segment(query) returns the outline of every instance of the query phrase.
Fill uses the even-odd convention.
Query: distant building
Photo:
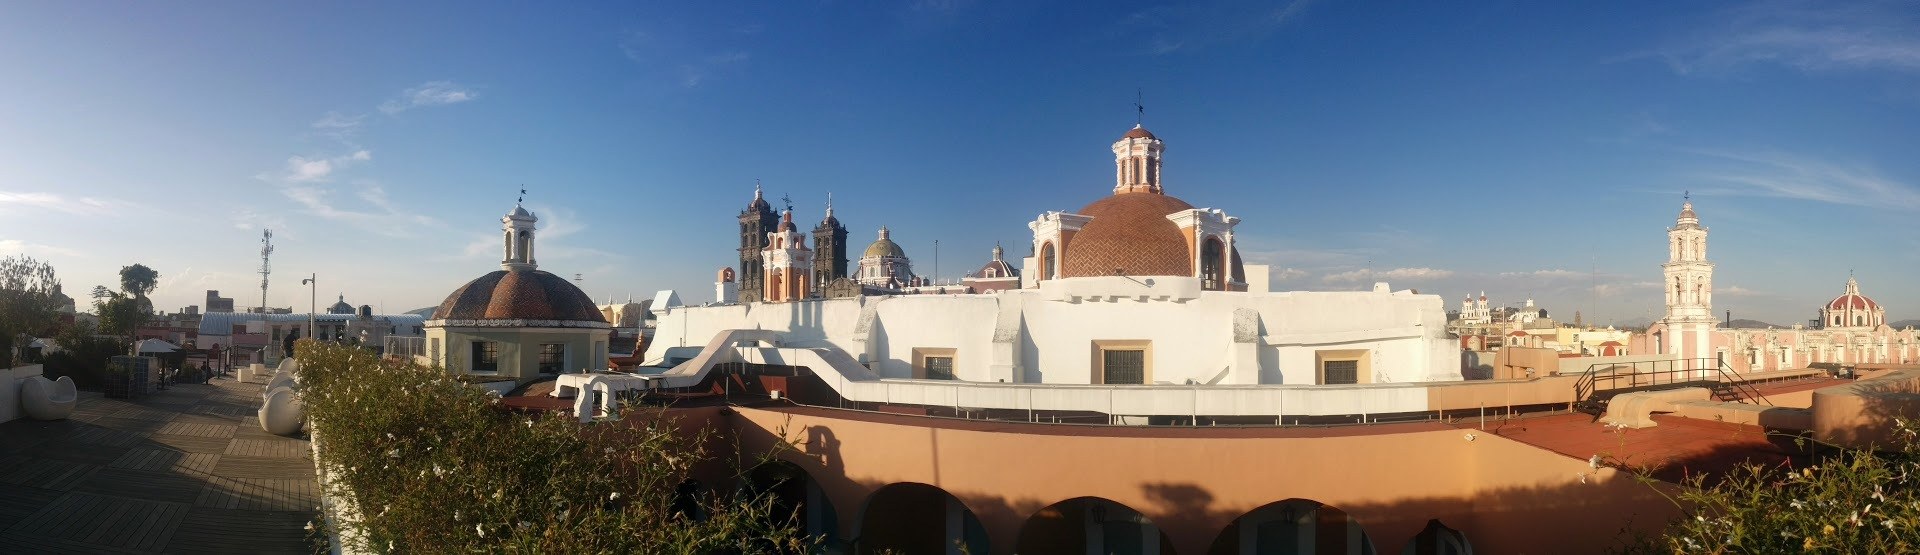
[[[1818,309],[1817,326],[1795,326],[1790,329],[1719,329],[1711,304],[1714,265],[1706,259],[1708,228],[1702,227],[1690,201],[1684,203],[1675,226],[1669,229],[1669,262],[1663,265],[1667,316],[1643,333],[1632,337],[1631,350],[1634,354],[1663,354],[1712,366],[1722,363],[1739,372],[1803,368],[1813,363],[1886,363],[1909,364],[1920,360],[1920,336],[1911,328],[1896,330],[1884,324],[1885,308],[1862,294],[1857,281],[1850,276],[1842,294]]]
[[[991,259],[982,267],[964,277],[960,282],[972,292],[982,293],[1000,290],[1021,288],[1019,270],[1004,261],[1004,249],[997,243],[993,249]]]
[[[209,313],[230,313],[234,311],[234,299],[220,296],[218,290],[207,290],[206,293],[205,311]]]

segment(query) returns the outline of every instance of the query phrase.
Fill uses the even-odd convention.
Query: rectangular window
[[[498,353],[498,343],[490,341],[473,341],[472,346],[472,372],[495,372],[499,370]]]
[[[564,372],[565,356],[565,344],[541,344],[539,353],[538,366],[538,372],[546,374],[556,374]]]
[[[1358,360],[1330,360],[1323,362],[1323,384],[1358,384]]]
[[[1111,349],[1102,351],[1103,373],[1103,384],[1144,384],[1145,376],[1145,350],[1136,350]]]
[[[953,370],[953,357],[949,356],[929,356],[924,358],[924,362],[926,374],[926,379],[952,380],[956,379]]]

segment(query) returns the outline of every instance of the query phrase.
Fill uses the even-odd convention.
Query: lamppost
[[[310,285],[310,305],[308,333],[307,337],[311,340],[317,341],[317,337],[315,327],[315,310],[317,310],[317,274],[310,274],[309,278],[305,278],[302,283]]]

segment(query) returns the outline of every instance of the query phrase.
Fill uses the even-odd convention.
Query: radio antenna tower
[[[270,269],[270,256],[274,249],[272,242],[272,234],[271,229],[263,230],[263,235],[261,251],[262,263],[259,272],[262,277],[261,284],[262,293],[261,314],[267,313],[267,297]]]

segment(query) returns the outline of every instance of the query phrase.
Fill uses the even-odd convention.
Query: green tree
[[[140,263],[136,263],[131,265],[123,267],[119,273],[122,292],[134,298],[142,311],[151,311],[151,301],[146,296],[156,288],[159,276],[158,272]]]
[[[51,265],[23,255],[18,255],[0,259],[0,368],[11,368],[15,362],[16,338],[25,334],[45,333],[57,320],[62,290]]]
[[[147,315],[137,298],[119,293],[113,293],[108,297],[95,303],[95,308],[100,320],[100,332],[120,336],[130,345],[139,326],[145,322]]]

